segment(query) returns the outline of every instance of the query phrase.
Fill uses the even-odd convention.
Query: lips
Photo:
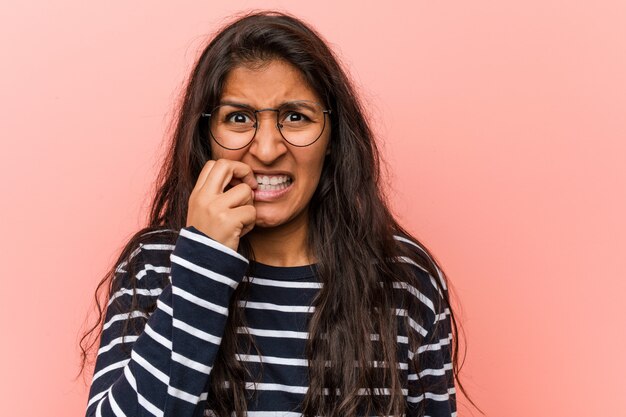
[[[284,170],[252,170],[256,180],[259,185],[254,191],[254,200],[258,202],[269,202],[281,199],[284,195],[289,193],[292,188],[295,181],[294,175],[292,172]],[[282,180],[278,184],[274,179],[275,184],[271,184],[271,179],[278,177],[287,177],[287,181]],[[267,180],[262,177],[268,177]],[[276,188],[273,190],[269,188]]]
[[[257,202],[269,202],[274,201],[279,199],[289,192],[293,187],[293,181],[288,181],[286,186],[283,185],[279,186],[279,189],[272,190],[266,189],[260,189],[266,187],[265,185],[261,186],[254,190],[254,200]]]

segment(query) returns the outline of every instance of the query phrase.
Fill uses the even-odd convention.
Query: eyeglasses
[[[214,141],[226,149],[233,150],[242,149],[252,142],[258,129],[259,123],[256,114],[265,111],[276,111],[276,125],[282,137],[293,146],[302,147],[311,145],[321,136],[326,124],[326,115],[331,113],[331,109],[323,109],[319,103],[307,100],[298,100],[284,103],[278,108],[255,109],[247,105],[235,103],[223,103],[217,106],[209,113],[202,113],[201,116],[209,119],[209,132]]]

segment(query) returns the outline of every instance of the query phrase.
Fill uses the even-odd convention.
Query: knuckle
[[[202,205],[206,204],[207,200],[207,196],[205,194],[197,193],[192,195],[191,194],[189,201],[195,205]]]
[[[225,224],[227,220],[227,218],[225,215],[225,213],[220,211],[220,212],[215,213],[215,217],[219,224]]]
[[[221,217],[221,216],[223,213],[222,212],[217,205],[218,204],[208,204],[208,202],[205,206],[208,213],[209,212],[212,216],[217,217]]]

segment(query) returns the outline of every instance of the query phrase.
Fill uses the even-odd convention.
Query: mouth
[[[276,191],[280,190],[285,189],[291,185],[294,181],[292,176],[287,174],[275,175],[262,175],[256,174],[255,178],[258,184],[258,190],[263,191]]]
[[[256,190],[254,190],[254,201],[265,201],[267,202],[276,200],[287,194],[293,187],[294,179],[289,175],[256,175],[258,186]]]

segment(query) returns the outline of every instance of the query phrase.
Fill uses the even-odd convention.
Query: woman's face
[[[255,173],[257,180],[266,181],[262,176],[276,177],[273,182],[280,181],[285,173],[293,180],[285,191],[262,191],[260,185],[255,192],[254,204],[257,216],[255,227],[274,227],[291,221],[295,218],[304,219],[305,210],[318,184],[324,161],[325,155],[330,152],[330,118],[326,115],[325,126],[321,135],[313,144],[303,147],[296,147],[286,142],[276,126],[277,113],[272,111],[263,111],[256,114],[258,125],[253,141],[243,149],[231,150],[224,148],[211,139],[212,159],[224,158],[243,162],[249,165]],[[317,102],[325,109],[325,104],[308,85],[304,77],[297,68],[282,60],[273,60],[261,67],[253,69],[242,66],[234,68],[226,77],[220,103],[227,101],[245,104],[255,109],[278,108],[282,103],[297,100],[307,100]],[[239,116],[230,119],[239,122],[247,119]],[[278,184],[268,188],[281,188],[285,186]],[[292,120],[303,120],[296,115]]]

